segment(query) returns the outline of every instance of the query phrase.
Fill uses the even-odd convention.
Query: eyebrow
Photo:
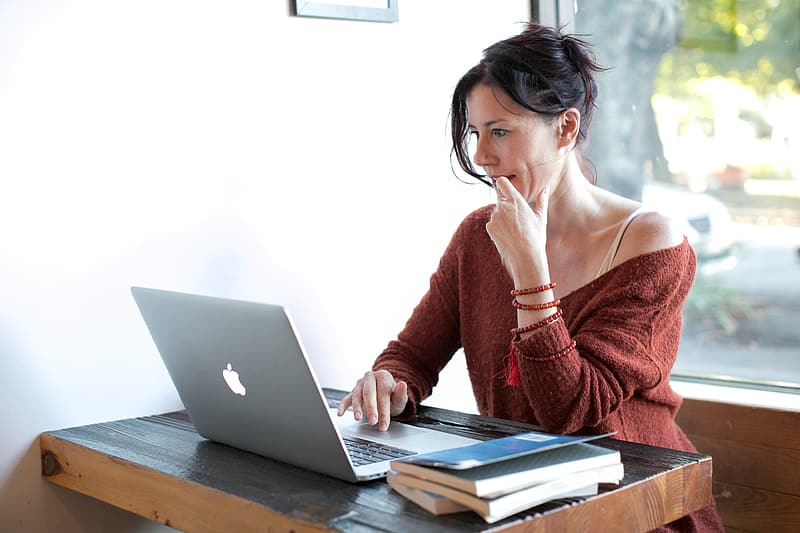
[[[503,122],[505,122],[509,119],[493,119],[482,124],[482,126],[487,127],[489,127],[498,123]],[[469,123],[468,126],[470,128],[475,128],[475,126],[471,123]]]

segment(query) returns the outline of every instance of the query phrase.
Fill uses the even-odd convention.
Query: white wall
[[[135,284],[255,300],[285,302],[293,312],[324,386],[348,388],[402,325],[421,294],[445,244],[462,215],[491,199],[485,187],[461,185],[450,173],[446,127],[450,91],[458,78],[491,42],[515,33],[529,12],[528,0],[402,0],[399,24],[384,24],[289,17],[289,1],[46,1],[0,0],[0,455],[0,531],[124,531],[160,529],[142,519],[40,480],[37,436],[41,431],[179,409],[181,405],[128,292]],[[455,379],[450,389],[467,389]]]

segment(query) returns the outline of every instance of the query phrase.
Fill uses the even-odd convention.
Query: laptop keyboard
[[[359,466],[398,458],[417,454],[415,452],[379,443],[352,437],[344,437],[343,439],[354,466]]]

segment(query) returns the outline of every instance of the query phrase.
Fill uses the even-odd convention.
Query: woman
[[[457,349],[463,348],[480,414],[535,424],[552,433],[616,432],[616,438],[694,452],[694,447],[673,420],[681,401],[668,384],[680,337],[682,306],[694,279],[695,255],[677,226],[664,215],[645,211],[638,203],[596,187],[586,178],[576,146],[585,139],[597,95],[593,75],[600,70],[583,41],[532,22],[521,34],[487,48],[482,61],[465,74],[455,89],[451,110],[453,151],[461,167],[473,176],[495,186],[498,202],[469,214],[457,230],[432,277],[430,287],[405,326],[340,404],[339,415],[351,406],[355,417],[387,429],[391,416],[413,416],[419,403],[431,393],[439,372]],[[722,530],[713,505],[670,525],[679,531]],[[469,154],[469,137],[475,142],[471,161]]]

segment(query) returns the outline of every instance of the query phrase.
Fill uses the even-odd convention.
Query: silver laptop
[[[198,433],[212,440],[348,481],[361,481],[385,476],[391,459],[401,456],[473,444],[475,440],[393,421],[385,433],[363,422],[355,422],[350,412],[341,418],[330,408],[287,311],[282,306],[136,287],[131,287],[132,294],[182,401]]]

